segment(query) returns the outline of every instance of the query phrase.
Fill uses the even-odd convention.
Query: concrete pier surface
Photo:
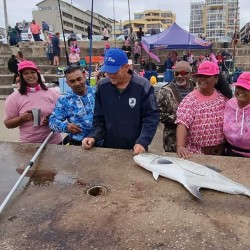
[[[145,249],[156,250],[171,249],[215,249],[248,250],[250,245],[249,231],[250,227],[250,198],[242,195],[232,195],[211,190],[201,190],[202,200],[196,200],[181,184],[162,177],[155,181],[151,173],[140,167],[132,160],[132,150],[119,150],[99,148],[85,150],[81,147],[71,146],[47,145],[41,154],[34,167],[37,176],[30,178],[25,178],[26,182],[16,192],[0,216],[0,249],[23,250],[32,249],[54,249],[58,250],[67,249],[71,250],[94,249],[110,250]],[[17,166],[25,167],[39,147],[39,144],[24,144],[9,142],[0,142],[1,175],[0,182],[3,186],[14,184],[18,177],[15,170]],[[194,155],[190,160],[199,163],[214,166],[222,170],[222,174],[239,183],[250,186],[249,158],[237,158]],[[0,187],[0,202],[9,191]],[[150,151],[158,153],[158,149],[150,147]],[[157,133],[157,139],[161,138],[161,133]],[[172,156],[176,154],[167,154]]]

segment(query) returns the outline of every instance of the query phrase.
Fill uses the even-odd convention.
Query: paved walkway
[[[0,100],[0,120],[1,118],[0,127],[0,141],[17,142],[19,139],[19,130],[18,128],[12,129],[7,129],[4,124],[3,122],[4,116],[4,101],[2,100]]]

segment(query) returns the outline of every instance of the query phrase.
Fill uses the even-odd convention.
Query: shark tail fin
[[[185,183],[183,184],[188,191],[197,198],[200,199],[202,198],[200,193],[199,191],[200,187],[198,186],[193,185],[193,184],[191,185],[187,183]]]

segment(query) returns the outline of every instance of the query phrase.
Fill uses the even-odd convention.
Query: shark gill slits
[[[163,164],[172,164],[174,163],[166,159],[160,159],[156,161],[158,162],[156,163]]]

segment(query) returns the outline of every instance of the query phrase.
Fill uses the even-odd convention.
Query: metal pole
[[[236,35],[237,25],[238,11],[238,0],[237,1],[236,5],[237,3],[235,14],[235,21],[234,19],[235,24],[234,31],[234,35]],[[233,73],[234,73],[234,69],[235,67],[234,68],[235,60],[235,53],[236,45],[233,39]],[[233,37],[234,40],[235,38]]]
[[[93,10],[94,0],[92,0],[91,7],[91,17],[90,32],[90,54],[89,69],[89,85],[90,83],[91,76],[92,70],[92,46],[93,46],[92,44],[93,40],[92,36],[93,24]]]
[[[113,18],[114,16],[113,23],[113,31],[115,42],[115,48],[116,46],[116,35],[115,22],[115,9],[114,0],[113,1]]]
[[[8,30],[8,20],[7,7],[6,0],[3,0],[4,7],[4,11],[5,23],[6,34],[7,42],[9,37]]]
[[[22,174],[19,178],[18,180],[9,193],[3,202],[0,207],[0,214],[1,214],[3,210],[11,198],[18,187],[28,171],[33,165],[35,161],[44,148],[48,142],[53,133],[53,131],[50,132],[50,133],[44,141],[36,152],[34,156],[32,158]]]
[[[62,31],[63,35],[64,43],[65,50],[66,60],[67,65],[69,65],[69,58],[66,44],[65,37],[64,29],[63,24],[61,10],[60,4],[60,0],[58,0],[58,3],[60,16]]]
[[[132,27],[131,23],[130,8],[130,0],[128,0],[128,5],[129,19],[130,33],[130,37],[131,51],[132,61],[133,63],[134,53],[134,49],[133,47],[134,43],[133,45],[132,34]]]

